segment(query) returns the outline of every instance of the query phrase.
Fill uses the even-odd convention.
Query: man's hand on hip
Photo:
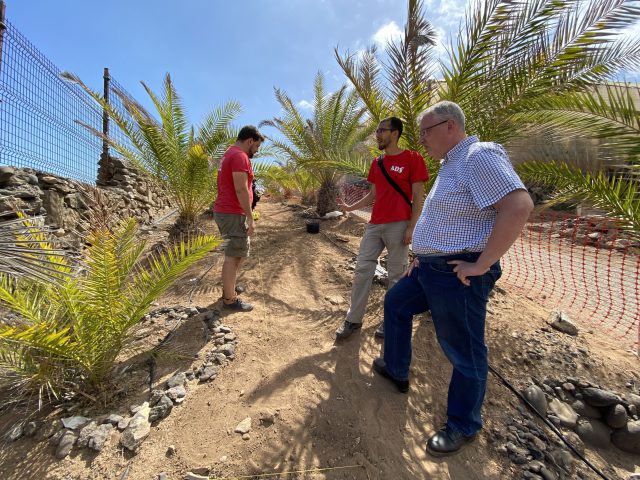
[[[419,262],[418,258],[415,258],[409,265],[407,269],[404,274],[405,277],[409,277],[411,274],[414,268],[415,268],[418,266]]]
[[[461,282],[466,286],[470,286],[470,281],[468,277],[476,276],[480,276],[487,272],[489,269],[480,267],[477,263],[472,263],[461,260],[453,260],[446,262],[451,265],[455,265],[454,271]]]

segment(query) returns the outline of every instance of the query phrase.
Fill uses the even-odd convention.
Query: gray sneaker
[[[341,326],[336,330],[336,338],[341,339],[347,338],[354,332],[358,330],[362,327],[362,323],[353,323],[345,320]]]
[[[384,322],[381,322],[377,328],[374,333],[374,336],[377,338],[384,338]]]
[[[223,301],[223,307],[227,309],[242,312],[247,312],[253,310],[253,305],[247,302],[243,301],[236,297],[236,301],[230,304],[228,304]]]

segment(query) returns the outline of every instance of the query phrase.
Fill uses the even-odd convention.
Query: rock
[[[343,297],[339,295],[336,295],[332,296],[327,296],[326,295],[325,300],[329,301],[330,304],[335,305],[339,305],[343,303],[344,301]]]
[[[173,402],[167,395],[163,395],[160,400],[150,411],[149,416],[149,422],[154,422],[158,420],[166,418],[170,413],[173,407]]]
[[[231,358],[235,356],[235,345],[231,343],[228,343],[223,345],[218,348],[218,352],[224,354],[226,357]]]
[[[587,387],[589,388],[584,388],[582,392],[585,402],[592,406],[597,407],[601,407],[612,406],[622,402],[622,401],[615,393],[608,391],[592,387]]]
[[[603,423],[597,420],[586,419],[582,419],[577,423],[576,432],[581,439],[586,443],[595,447],[602,448],[608,448],[611,442],[611,429]]]
[[[89,440],[91,436],[97,428],[97,424],[95,421],[91,421],[91,422],[82,428],[78,437],[76,443],[79,447],[87,447]]]
[[[150,425],[149,418],[150,408],[147,402],[145,402],[131,420],[126,428],[121,435],[120,442],[124,447],[133,452],[135,452],[150,433]]]
[[[567,471],[572,471],[574,463],[573,455],[569,451],[562,449],[554,449],[550,454],[550,455],[558,466],[563,469]],[[542,474],[542,468],[540,473]]]
[[[27,437],[33,437],[36,433],[38,428],[38,424],[35,422],[28,422],[24,427],[24,435]]]
[[[23,425],[22,423],[18,423],[13,426],[9,432],[7,436],[8,441],[12,442],[16,441],[24,435],[24,430]]]
[[[252,421],[250,417],[247,417],[238,424],[234,430],[237,433],[244,434],[250,432],[251,428],[251,425]]]
[[[174,445],[170,445],[167,449],[166,455],[168,456],[172,456],[175,455],[176,451],[177,451],[175,446]]]
[[[176,374],[169,379],[168,379],[166,383],[167,389],[170,389],[174,387],[184,386],[186,383],[186,378],[185,374],[181,372]]]
[[[624,451],[630,453],[640,454],[640,421],[634,421],[628,423],[622,428],[614,432],[612,436],[612,440],[615,446]]]
[[[68,429],[74,430],[78,428],[83,426],[91,421],[91,419],[81,416],[75,416],[61,419],[63,426]]]
[[[162,472],[158,474],[157,480],[169,480],[168,474],[164,472]]]
[[[249,433],[246,433],[242,435],[242,439],[246,441],[249,440],[250,440],[250,436]]]
[[[539,473],[541,477],[545,480],[556,480],[557,476],[552,471],[545,467],[542,467]]]
[[[233,333],[226,333],[228,334],[224,334],[224,340],[226,343],[234,341],[237,338],[235,334]]]
[[[572,407],[575,412],[581,417],[592,419],[600,419],[602,416],[601,412],[597,409],[588,404],[582,400],[577,400],[572,403]]]
[[[625,400],[626,400],[628,404],[633,405],[637,408],[636,409],[640,410],[640,395],[638,395],[631,393],[629,393],[625,395]]]
[[[615,429],[624,427],[626,425],[628,418],[627,412],[623,405],[618,404],[613,407],[609,409],[605,417],[606,423],[611,427]]]
[[[76,435],[70,430],[65,430],[61,437],[57,446],[55,454],[56,458],[61,459],[65,458],[71,451],[76,440]]]
[[[578,435],[574,432],[569,432],[564,433],[565,438],[579,453],[584,455],[585,451],[585,447],[583,442]]]
[[[524,471],[523,474],[523,478],[527,480],[543,480],[543,478],[537,474],[530,471]]]
[[[544,465],[542,462],[534,460],[535,461],[530,462],[528,466],[529,470],[532,472],[536,473],[540,472],[541,468],[545,466]]]
[[[117,426],[123,419],[124,418],[120,415],[114,414],[110,414],[110,415],[106,417],[102,423],[105,424],[110,424],[114,426]]]
[[[196,474],[192,472],[188,472],[185,476],[185,480],[209,480],[209,476],[204,476]]]
[[[549,408],[560,420],[561,425],[568,428],[572,429],[576,426],[578,418],[577,413],[568,405],[555,398],[549,403]]]
[[[546,414],[548,406],[546,398],[542,389],[536,385],[531,385],[523,391],[523,395],[533,406],[537,412],[544,416]]]
[[[16,172],[15,168],[7,166],[4,166],[0,167],[0,184],[5,185],[11,178]]]
[[[186,390],[184,386],[177,386],[171,388],[165,392],[166,396],[168,397],[175,402],[176,402],[180,399],[184,398],[186,395]]]
[[[275,421],[275,417],[273,413],[267,410],[261,412],[259,418],[261,424],[266,427],[273,425]]]
[[[199,377],[199,381],[201,382],[205,382],[215,378],[217,375],[219,370],[218,367],[214,366],[211,365],[204,368],[201,372]]]
[[[110,424],[102,424],[97,427],[92,434],[89,439],[87,446],[92,449],[96,451],[101,451],[109,439],[114,428],[114,426]]]
[[[578,335],[578,330],[577,326],[573,323],[565,312],[559,311],[552,312],[546,322],[553,328],[564,333],[574,336]]]
[[[129,424],[131,420],[131,418],[123,418],[123,419],[119,421],[117,426],[118,430],[122,431],[126,429]]]
[[[156,405],[165,394],[165,391],[156,389],[152,391],[152,394],[149,401],[149,406],[152,407]]]
[[[218,363],[219,365],[223,365],[228,362],[227,358],[224,354],[220,353],[215,353],[212,357],[214,361]]]

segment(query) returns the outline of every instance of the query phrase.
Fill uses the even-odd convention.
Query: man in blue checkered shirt
[[[420,141],[432,159],[443,159],[438,176],[425,202],[413,233],[413,251],[418,255],[403,277],[384,297],[384,356],[375,360],[373,366],[375,371],[394,383],[401,392],[408,392],[413,316],[430,310],[439,344],[453,367],[448,394],[447,423],[427,441],[426,451],[435,456],[451,455],[473,439],[482,427],[481,408],[484,399],[488,370],[487,349],[484,338],[487,297],[501,274],[499,260],[518,237],[533,207],[533,202],[513,168],[503,147],[494,143],[479,141],[477,137],[465,135],[465,115],[457,104],[450,102],[439,102],[424,112],[420,124]]]

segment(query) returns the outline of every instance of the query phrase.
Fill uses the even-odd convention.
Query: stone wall
[[[70,240],[82,238],[96,218],[108,216],[109,223],[114,224],[121,219],[131,217],[136,218],[141,225],[148,224],[171,211],[172,207],[167,195],[159,187],[122,160],[110,158],[108,174],[103,176],[102,184],[95,187],[76,181],[32,169],[6,166],[0,167],[0,220],[16,219],[16,209],[20,209],[29,215],[45,215],[45,223],[51,227],[57,236]]]

